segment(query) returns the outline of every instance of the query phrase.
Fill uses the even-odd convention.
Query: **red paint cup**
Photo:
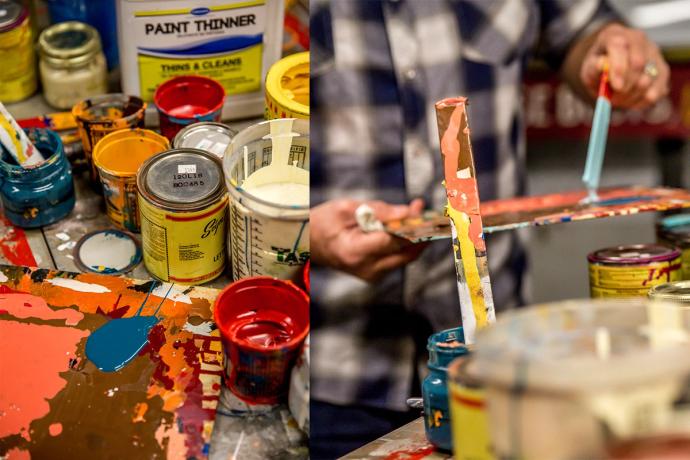
[[[214,319],[220,331],[225,354],[225,383],[236,396],[249,404],[276,404],[286,395],[289,381],[289,372],[309,331],[309,299],[306,293],[290,282],[261,276],[242,279],[229,285],[220,293],[214,305]]]
[[[219,82],[210,78],[193,75],[175,77],[159,85],[154,94],[154,102],[159,112],[160,128],[161,133],[171,141],[181,129],[190,124],[203,121],[220,121],[225,97],[225,90]]]
[[[307,260],[307,261],[304,266],[303,271],[303,282],[306,293],[310,293],[310,260]]]

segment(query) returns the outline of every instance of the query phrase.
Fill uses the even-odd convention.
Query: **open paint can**
[[[75,193],[70,164],[65,154],[61,138],[54,132],[47,129],[26,129],[25,131],[30,141],[46,159],[41,162],[28,167],[23,167],[4,149],[0,161],[0,197],[2,201],[4,215],[16,226],[27,228],[35,228],[53,223],[67,216],[72,210],[75,204]]]
[[[171,141],[181,129],[190,124],[203,121],[220,121],[223,104],[225,100],[225,90],[219,82],[210,78],[196,75],[187,75],[173,78],[161,84],[156,90],[154,96],[154,101],[159,113],[160,132]]]
[[[424,419],[425,433],[428,440],[438,448],[448,451],[452,449],[447,378],[447,366],[455,359],[468,353],[464,340],[463,327],[458,327],[433,334],[428,338],[427,347],[429,358],[427,364],[429,373],[422,383],[422,393],[424,408]]]
[[[612,247],[598,250],[588,255],[590,288],[591,298],[614,297],[646,297],[649,289],[657,285],[681,279],[681,255],[680,250],[669,246],[654,244],[638,244]]]
[[[266,77],[265,112],[265,119],[286,118],[296,118],[309,119],[310,107],[309,108],[310,90],[310,53],[307,51],[287,56],[272,65]]]
[[[648,292],[648,297],[653,300],[657,300],[673,302],[689,307],[690,307],[690,280],[685,280],[683,281],[678,281],[655,286]]]
[[[232,283],[221,292],[214,305],[214,319],[220,331],[225,355],[225,383],[234,394],[249,404],[266,405],[279,403],[286,396],[290,371],[300,351],[309,329],[309,297],[292,283],[268,277],[253,277]]]
[[[111,132],[128,128],[143,127],[146,105],[143,100],[137,97],[120,94],[106,94],[100,96],[96,96],[76,104],[72,109],[72,113],[77,124],[86,158],[91,168],[91,180],[98,181],[98,173],[92,161],[92,152],[99,141]]]
[[[303,266],[309,258],[309,124],[307,120],[293,119],[276,119],[252,125],[236,135],[223,159],[224,176],[230,197],[230,229],[228,246],[233,268],[233,276],[235,280],[257,275],[296,280],[300,277]]]
[[[140,231],[140,223],[137,200],[136,174],[141,165],[150,157],[169,148],[168,140],[152,131],[143,129],[128,129],[114,132],[107,135],[97,144],[93,152],[93,160],[103,186],[106,205],[106,212],[109,218],[118,228],[136,232]]]
[[[690,280],[690,213],[678,214],[667,217],[657,224],[657,238],[658,242],[676,247],[680,249],[682,253],[681,257],[682,261],[681,278],[684,280]]]
[[[687,387],[687,379],[690,374],[690,362],[687,358],[690,339],[690,310],[680,309],[674,304],[638,299],[583,299],[546,304],[504,313],[495,324],[478,332],[475,352],[476,375],[485,388],[491,444],[497,458],[564,459],[606,458],[606,447],[610,442],[661,432],[671,426],[676,414],[674,403]]]
[[[474,355],[466,354],[454,360],[448,367],[448,383],[450,418],[454,460],[494,460],[490,442],[485,397],[485,391],[481,383],[474,374],[473,369],[475,362]]]

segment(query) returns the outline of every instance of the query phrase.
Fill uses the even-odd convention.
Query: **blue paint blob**
[[[148,333],[159,321],[159,317],[155,316],[137,316],[112,320],[105,324],[95,331],[88,337],[86,345],[86,355],[102,372],[115,372],[122,368],[135,357],[148,341]]]
[[[631,197],[625,197],[606,200],[602,200],[591,203],[597,206],[610,206],[626,204],[637,202],[648,201],[656,199],[658,197],[650,196],[633,196]]]

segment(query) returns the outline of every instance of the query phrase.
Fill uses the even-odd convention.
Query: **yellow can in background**
[[[151,275],[162,281],[184,284],[199,284],[207,282],[219,276],[225,268],[226,254],[226,230],[228,197],[224,182],[220,160],[214,155],[198,149],[177,149],[160,153],[148,159],[139,170],[137,177],[138,200],[140,215],[144,264]]]
[[[485,407],[485,391],[478,380],[472,377],[468,369],[472,367],[473,357],[469,354],[455,359],[448,367],[448,379],[449,403],[454,460],[495,460],[491,450],[491,444],[489,434],[488,419]]]
[[[310,88],[309,84],[310,70],[310,53],[306,51],[288,56],[280,60],[271,66],[266,78],[265,107],[265,119],[288,118],[294,118],[309,119],[309,106]]]
[[[30,24],[28,10],[18,1],[0,0],[0,61],[3,66],[3,70],[0,74],[0,102],[7,103],[16,102],[25,99],[34,93],[37,88],[37,80],[35,60],[35,54],[33,46],[33,32]]]
[[[681,252],[676,248],[663,245],[651,244],[638,244],[600,249],[588,255],[589,267],[590,293],[592,298],[609,297],[646,297],[650,289],[655,286],[666,283],[681,280]]]

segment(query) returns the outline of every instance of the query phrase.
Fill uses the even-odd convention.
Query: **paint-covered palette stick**
[[[603,65],[590,136],[589,141],[585,169],[582,179],[588,192],[588,202],[594,202],[598,201],[597,189],[598,189],[605,152],[610,121],[611,111],[611,89],[609,83],[609,65],[607,60],[603,60]]]
[[[44,158],[31,142],[27,136],[1,102],[0,105],[0,143],[14,159],[18,164],[24,167],[37,164],[45,160]]]
[[[488,268],[488,261],[479,206],[479,195],[471,146],[466,108],[467,102],[466,98],[449,98],[437,102],[435,106],[444,168],[444,181],[447,197],[446,213],[450,219],[453,241],[454,258],[456,269],[461,312],[466,343],[474,343],[475,330],[483,328],[496,320]]]

